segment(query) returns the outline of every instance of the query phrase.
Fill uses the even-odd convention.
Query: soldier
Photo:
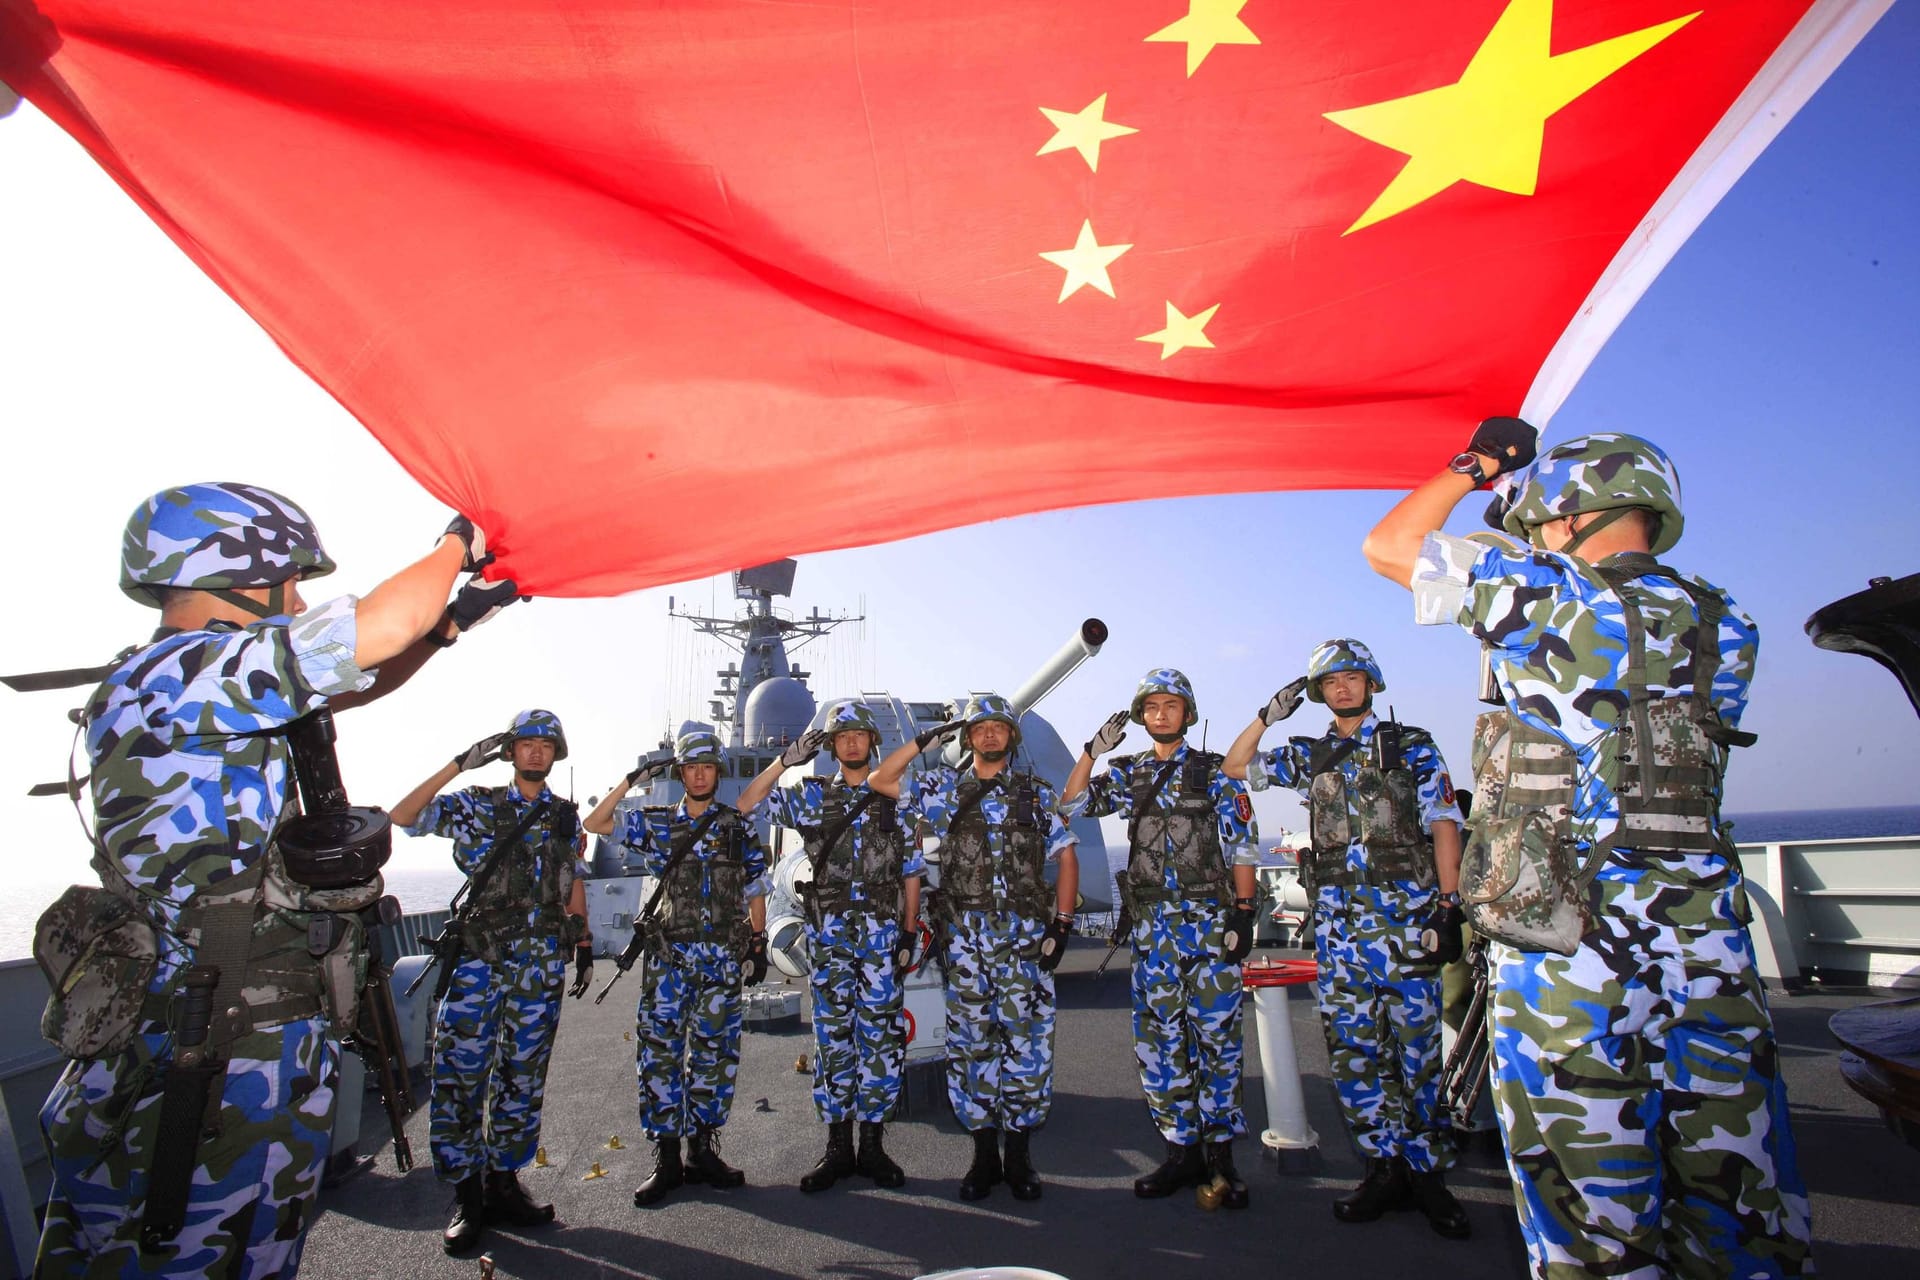
[[[1364,551],[1377,572],[1413,589],[1420,622],[1456,622],[1482,642],[1503,709],[1482,716],[1475,737],[1477,803],[1463,854],[1462,887],[1476,928],[1492,936],[1494,1088],[1522,1225],[1535,1274],[1795,1276],[1811,1270],[1809,1204],[1797,1167],[1774,1035],[1746,926],[1746,900],[1719,805],[1729,748],[1752,740],[1738,731],[1758,650],[1756,626],[1722,589],[1656,561],[1680,540],[1683,522],[1677,473],[1662,449],[1633,435],[1575,437],[1534,459],[1534,429],[1515,418],[1484,421],[1462,455],[1398,504],[1367,538]],[[1478,484],[1498,474],[1506,494],[1488,515],[1530,546],[1487,545],[1440,532],[1449,512]]]
[[[914,784],[911,806],[942,838],[938,939],[945,949],[948,1091],[954,1114],[973,1136],[974,1156],[958,1190],[963,1201],[980,1200],[1004,1180],[1017,1200],[1040,1199],[1043,1187],[1030,1159],[1030,1136],[1046,1119],[1051,1105],[1055,1014],[1054,972],[1070,936],[1078,893],[1076,839],[1059,816],[1053,789],[1043,778],[1012,766],[1022,735],[1011,704],[995,694],[981,694],[968,701],[963,722],[927,730],[889,755],[868,781],[874,792],[898,796],[907,766],[918,754],[963,726],[973,763],[964,773],[939,765],[923,770]],[[1045,862],[1058,858],[1056,885],[1050,890],[1044,879]]]
[[[328,1152],[338,1066],[326,1019],[349,996],[323,979],[367,962],[352,929],[321,965],[308,950],[308,922],[380,892],[377,875],[366,889],[317,894],[292,881],[269,841],[291,801],[288,724],[330,705],[335,711],[389,692],[461,631],[516,598],[511,581],[484,585],[476,576],[449,607],[446,595],[458,572],[487,562],[481,535],[463,517],[427,556],[358,599],[346,595],[308,609],[297,584],[335,569],[305,511],[282,496],[251,484],[194,484],[157,493],[136,510],[124,532],[121,589],[161,613],[155,638],[114,665],[84,711],[97,829],[94,865],[125,920],[115,933],[141,936],[148,962],[116,969],[110,946],[75,962],[49,1013],[71,1017],[59,1041],[73,1056],[41,1112],[53,1178],[36,1276],[294,1274]],[[194,1071],[174,1031],[193,1020],[190,984],[212,974],[215,1010]],[[161,1125],[178,1083],[184,1089],[185,1131]],[[214,1125],[198,1122],[213,1097]]]
[[[884,1124],[895,1106],[903,1078],[905,1044],[901,1019],[905,977],[914,955],[924,861],[916,842],[909,841],[896,812],[896,797],[872,791],[866,783],[880,743],[879,726],[864,703],[843,700],[830,706],[822,729],[808,732],[751,782],[741,795],[739,809],[747,815],[771,792],[770,821],[803,833],[812,874],[805,897],[815,1053],[813,1099],[828,1132],[826,1153],[799,1182],[803,1192],[823,1191],[856,1172],[889,1189],[904,1185],[905,1174],[883,1149]],[[826,745],[839,767],[833,777],[809,776],[781,790],[773,790],[783,771],[807,764]],[[861,1122],[857,1155],[851,1129],[856,1117]]]
[[[435,835],[452,838],[454,862],[472,878],[459,954],[436,1012],[429,1134],[436,1175],[456,1188],[456,1207],[442,1240],[447,1254],[473,1249],[488,1222],[533,1227],[553,1221],[553,1207],[533,1202],[516,1174],[534,1158],[541,1126],[542,1101],[570,954],[588,970],[592,955],[583,882],[574,875],[582,843],[577,808],[546,787],[549,771],[568,754],[563,728],[554,713],[532,708],[516,714],[507,731],[481,740],[454,756],[395,805],[391,817],[413,836]],[[513,785],[440,792],[457,774],[505,757],[514,767]]]
[[[1230,777],[1249,779],[1255,791],[1279,784],[1299,792],[1308,802],[1312,841],[1300,864],[1314,922],[1318,1004],[1340,1105],[1350,1133],[1368,1159],[1360,1186],[1332,1202],[1335,1218],[1348,1222],[1375,1221],[1384,1211],[1417,1202],[1435,1231],[1448,1238],[1467,1239],[1471,1222],[1443,1181],[1453,1153],[1437,1101],[1440,1058],[1438,965],[1460,957],[1463,918],[1457,893],[1460,817],[1444,762],[1426,730],[1378,719],[1372,700],[1386,685],[1370,649],[1355,639],[1335,639],[1314,648],[1305,675],[1274,694],[1230,748],[1223,769]],[[1255,754],[1264,731],[1296,710],[1303,694],[1332,712],[1333,724],[1322,738],[1296,737],[1264,754]]]
[[[1187,747],[1184,731],[1198,721],[1195,699],[1188,677],[1175,669],[1155,669],[1140,681],[1130,709],[1110,715],[1087,744],[1064,789],[1063,814],[1128,817],[1129,861],[1116,881],[1122,904],[1120,932],[1130,932],[1133,948],[1132,987],[1136,1057],[1151,1115],[1166,1144],[1166,1159],[1134,1184],[1136,1196],[1155,1198],[1210,1183],[1227,1208],[1246,1208],[1249,1195],[1233,1164],[1232,1139],[1247,1132],[1240,1091],[1243,1046],[1241,963],[1251,947],[1258,838],[1246,785],[1224,774],[1221,756]],[[1145,727],[1155,742],[1152,751],[1116,758],[1101,777],[1092,778],[1096,759],[1120,745],[1128,720]]]
[[[742,985],[758,985],[768,973],[766,926],[767,857],[755,828],[733,807],[715,798],[724,749],[710,730],[695,729],[678,737],[673,762],[644,763],[608,793],[586,822],[587,831],[612,837],[643,872],[665,885],[657,915],[634,926],[649,931],[647,964],[636,1016],[636,1060],[641,1126],[656,1146],[655,1170],[633,1193],[636,1207],[652,1206],[685,1182],[729,1189],[744,1184],[744,1173],[721,1160],[717,1138],[730,1110],[740,1053]],[[678,805],[633,808],[618,816],[615,807],[636,781],[669,767],[676,769],[686,794]],[[681,1137],[690,1137],[684,1163]]]

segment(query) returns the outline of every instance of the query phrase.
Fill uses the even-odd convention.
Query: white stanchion
[[[1264,1147],[1275,1151],[1317,1149],[1319,1138],[1307,1120],[1291,1023],[1288,986],[1259,986],[1254,992],[1254,1006],[1269,1127],[1260,1134]]]

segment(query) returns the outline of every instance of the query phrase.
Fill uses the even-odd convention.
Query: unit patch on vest
[[[1245,792],[1234,795],[1234,806],[1236,817],[1242,822],[1250,822],[1253,815],[1251,799]]]

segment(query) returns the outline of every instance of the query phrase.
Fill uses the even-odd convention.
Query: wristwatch
[[[1486,483],[1489,478],[1483,468],[1479,457],[1471,452],[1462,452],[1454,457],[1448,464],[1449,470],[1469,477],[1476,487]]]

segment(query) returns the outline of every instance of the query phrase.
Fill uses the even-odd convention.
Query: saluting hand
[[[1308,683],[1307,678],[1303,676],[1294,680],[1273,695],[1257,714],[1263,726],[1270,726],[1291,716],[1302,703]]]
[[[502,758],[502,749],[510,741],[511,735],[505,731],[485,737],[454,756],[452,762],[458,771],[466,771],[477,768],[497,758]]]
[[[1084,747],[1086,754],[1095,759],[1116,749],[1125,738],[1130,717],[1130,711],[1120,710],[1108,717]]]

